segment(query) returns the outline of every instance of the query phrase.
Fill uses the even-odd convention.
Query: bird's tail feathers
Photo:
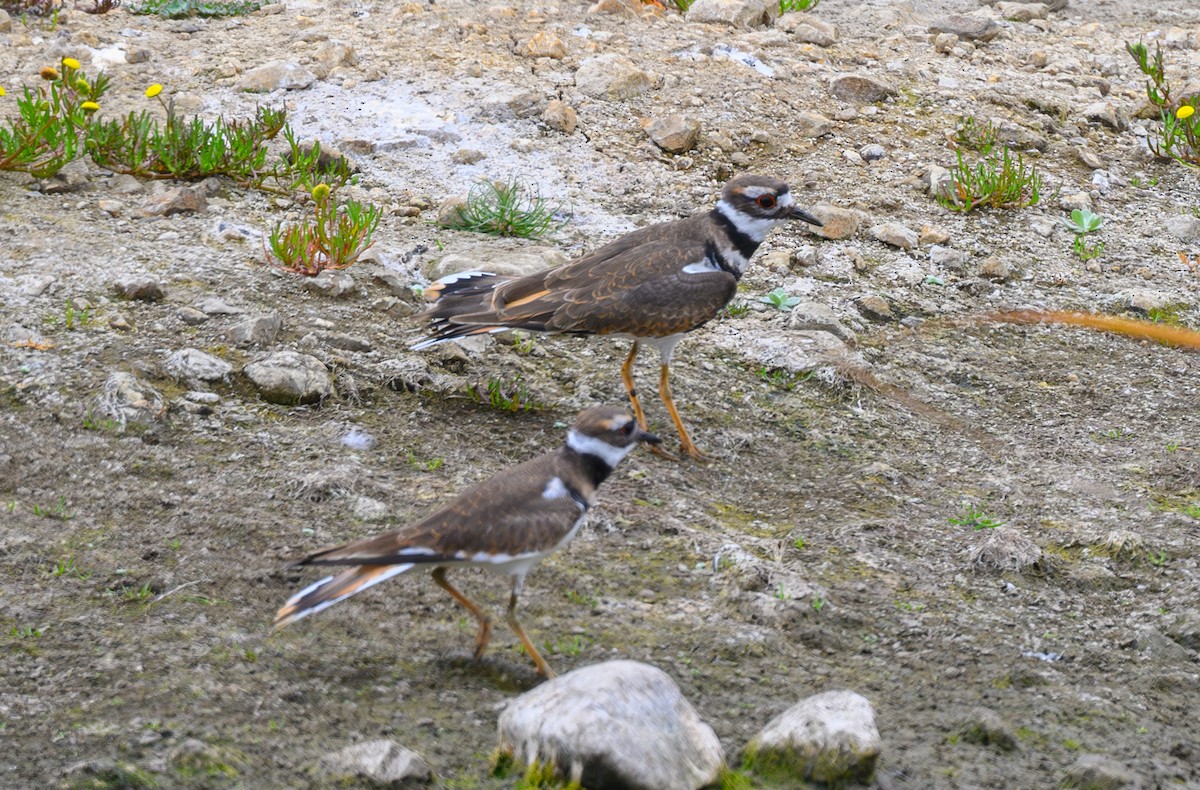
[[[335,575],[324,578],[295,594],[277,613],[274,624],[277,629],[327,608],[372,586],[406,572],[414,567],[414,562],[395,565],[365,565],[353,567]]]

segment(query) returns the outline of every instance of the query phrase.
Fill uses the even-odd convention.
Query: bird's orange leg
[[[474,603],[447,581],[446,576],[447,569],[443,567],[436,567],[432,574],[433,580],[474,616],[479,624],[474,655],[477,661],[483,654],[490,640],[492,633],[492,623],[490,618]]]
[[[513,591],[511,595],[506,617],[507,622],[517,636],[537,667],[538,673],[547,678],[553,678],[557,675],[544,660],[524,631],[516,616],[516,611],[521,583],[519,578],[514,581]]]
[[[637,393],[632,371],[634,363],[640,347],[639,342],[635,340],[626,359],[621,368],[621,375],[638,425],[644,432],[649,430],[648,424]],[[663,449],[661,445],[650,445],[651,451],[660,456],[669,460],[678,460],[677,456]]]
[[[674,403],[669,384],[669,364],[664,362],[661,366],[660,370],[659,391],[660,397],[666,407],[680,437],[683,451],[694,460],[700,462],[706,462],[712,459],[697,448],[690,438],[688,432],[681,419]]]

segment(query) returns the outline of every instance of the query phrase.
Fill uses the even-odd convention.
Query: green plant
[[[804,12],[814,10],[819,4],[820,0],[779,0],[780,14],[792,12]]]
[[[43,630],[32,626],[12,626],[9,632],[11,636],[22,639],[38,639],[44,634]]]
[[[73,330],[77,327],[84,327],[91,323],[92,319],[90,308],[78,309],[72,304],[71,300],[67,300],[65,305],[64,316],[64,324],[67,330]]]
[[[483,180],[476,183],[471,189],[465,203],[456,210],[450,225],[457,229],[496,235],[536,239],[564,225],[568,218],[559,218],[561,206],[551,207],[541,195],[539,187],[527,185],[514,179],[506,182]]]
[[[1200,102],[1200,94],[1185,97],[1177,103],[1171,96],[1171,87],[1166,78],[1165,67],[1160,44],[1156,43],[1154,57],[1150,57],[1147,47],[1141,42],[1131,43],[1126,41],[1126,49],[1146,77],[1146,93],[1149,100],[1158,110],[1162,125],[1157,138],[1148,143],[1155,155],[1171,158],[1188,166],[1200,168],[1200,116],[1195,115]]]
[[[72,576],[84,581],[91,577],[91,573],[82,571],[78,566],[74,556],[69,556],[57,562],[51,572],[54,577]]]
[[[810,605],[814,612],[820,612],[824,607],[826,603],[826,599],[819,595],[814,595]]]
[[[1075,209],[1071,211],[1070,218],[1061,220],[1075,235],[1073,250],[1082,261],[1086,261],[1099,257],[1103,252],[1105,246],[1103,242],[1097,242],[1091,245],[1087,244],[1086,237],[1100,228],[1105,223],[1103,217],[1086,209]]]
[[[803,300],[799,297],[790,295],[782,288],[777,288],[763,296],[759,297],[760,302],[774,306],[777,309],[783,311],[789,311]]]
[[[467,384],[467,397],[478,403],[489,405],[501,411],[514,412],[526,412],[542,410],[543,406],[533,398],[527,388],[518,376],[506,384],[493,377],[489,377],[485,392],[481,392],[477,386],[471,384]]]
[[[741,318],[750,313],[750,305],[740,300],[732,301],[723,308],[724,314],[731,318]]]
[[[1200,520],[1200,503],[1194,503],[1184,507],[1182,511],[1184,514],[1194,519]]]
[[[139,586],[128,586],[123,589],[123,596],[126,601],[135,602],[144,601],[153,595],[154,591],[149,583],[144,583]]]
[[[973,166],[966,161],[961,150],[956,151],[957,165],[950,170],[951,182],[950,187],[937,192],[936,199],[942,206],[951,210],[965,213],[981,206],[995,208],[1017,208],[1035,205],[1040,201],[1042,179],[1033,165],[1026,166],[1020,154],[1015,154],[1006,146],[1002,146],[1000,156],[993,154],[980,160]]]
[[[758,369],[757,374],[759,378],[774,387],[787,391],[792,391],[801,383],[807,380],[813,375],[813,371],[797,372],[779,368],[770,368],[763,366]]]
[[[996,126],[989,121],[977,123],[974,117],[969,115],[965,115],[958,118],[955,133],[952,139],[956,147],[970,149],[986,156],[990,154],[999,139],[999,131]]]
[[[535,339],[532,335],[522,332],[514,332],[513,346],[515,351],[522,356],[529,355],[536,347]]]
[[[596,596],[592,595],[583,594],[573,589],[566,591],[565,595],[567,599],[574,603],[585,606],[591,609],[595,609],[599,604],[599,600]]]
[[[554,642],[547,640],[544,644],[547,651],[553,654],[565,655],[572,657],[577,657],[591,642],[583,637],[578,635],[573,635]]]
[[[994,529],[1005,524],[990,517],[983,509],[971,504],[965,504],[960,516],[948,518],[948,523],[959,526],[969,526],[976,530],[989,529]]]
[[[790,600],[791,596],[787,592],[784,584],[781,580],[774,594],[775,599],[783,601]]]
[[[47,507],[37,503],[32,506],[32,511],[35,516],[50,518],[57,518],[61,520],[68,520],[72,517],[67,511],[67,506],[65,497],[60,497],[53,507]]]
[[[1130,177],[1130,183],[1133,187],[1147,189],[1157,186],[1159,182],[1159,177],[1152,177],[1143,181],[1140,177]]]
[[[1147,558],[1151,565],[1158,567],[1164,567],[1168,560],[1168,553],[1164,550],[1160,550],[1156,552],[1151,552],[1147,554]]]
[[[84,414],[81,425],[85,430],[102,432],[107,433],[116,433],[120,432],[121,426],[121,421],[106,417],[97,417],[94,411],[90,409]]]
[[[372,245],[372,237],[382,215],[381,210],[371,204],[362,204],[350,199],[340,206],[327,184],[319,184],[312,190],[313,214],[311,221],[285,226],[281,223],[276,225],[269,237],[270,253],[266,255],[268,262],[285,271],[306,276],[314,276],[327,269],[341,270],[351,265]]]
[[[435,458],[427,460],[422,460],[417,457],[414,452],[410,451],[407,454],[407,462],[411,467],[420,471],[432,472],[440,468],[444,464],[444,459],[440,458]]]
[[[38,178],[51,177],[67,163],[79,157],[86,148],[86,138],[94,114],[100,107],[99,101],[108,88],[109,80],[102,72],[91,80],[73,58],[62,58],[62,70],[45,66],[40,73],[44,83],[35,89],[25,87],[22,96],[17,99],[17,115],[0,127],[0,170],[26,172]],[[0,88],[0,98],[6,94]]]
[[[148,0],[129,9],[135,14],[153,14],[172,19],[177,19],[191,16],[210,17],[241,16],[251,13],[259,9],[265,4],[265,0],[249,0],[241,2],[211,2],[204,0]]]

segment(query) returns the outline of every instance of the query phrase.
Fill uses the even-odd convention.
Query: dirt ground
[[[879,788],[1040,788],[1056,786],[1082,754],[1099,753],[1124,766],[1146,788],[1200,787],[1200,611],[1200,359],[1193,353],[1075,328],[995,325],[970,320],[1001,307],[1082,308],[1198,326],[1199,275],[1178,257],[1200,255],[1200,240],[1178,230],[1200,207],[1197,173],[1145,152],[1142,81],[1122,42],[1160,39],[1176,81],[1200,70],[1200,9],[1193,3],[1075,2],[1038,24],[1007,22],[991,42],[939,53],[927,28],[941,15],[976,11],[975,1],[821,3],[815,16],[836,26],[840,39],[823,49],[784,32],[587,12],[590,4],[290,2],[239,20],[166,21],[120,9],[99,17],[72,11],[57,26],[16,19],[0,39],[0,114],[12,114],[18,87],[67,54],[113,75],[110,112],[141,109],[150,82],[203,116],[244,117],[257,103],[286,104],[298,133],[348,149],[363,173],[355,191],[387,208],[371,258],[350,268],[356,291],[335,299],[262,264],[260,246],[221,229],[263,230],[304,208],[220,183],[202,213],[139,217],[146,195],[118,193],[119,179],[92,166],[72,191],[54,193],[23,176],[0,174],[0,786],[300,787],[319,784],[318,758],[354,742],[387,737],[426,755],[444,788],[511,787],[487,775],[499,708],[537,681],[514,636],[500,628],[484,662],[469,660],[474,624],[426,576],[407,575],[275,635],[269,627],[278,605],[317,574],[282,567],[311,550],[413,521],[472,481],[559,444],[574,413],[593,403],[620,403],[623,341],[506,337],[416,354],[408,291],[442,255],[528,247],[437,227],[437,205],[482,178],[526,177],[574,216],[547,244],[573,256],[636,226],[708,208],[729,173],[759,171],[788,179],[801,205],[829,202],[867,217],[857,235],[835,242],[790,227],[775,231],[742,282],[743,315],[725,316],[685,339],[672,366],[674,391],[698,444],[716,458],[705,466],[636,453],[601,491],[596,514],[574,543],[531,573],[523,600],[524,624],[557,672],[624,656],[665,669],[720,736],[734,765],[739,748],[776,714],[813,692],[848,687],[872,700],[883,740]],[[1006,126],[1047,179],[1040,206],[957,215],[935,204],[919,181],[928,164],[953,164],[945,139],[965,113]],[[755,352],[754,338],[803,345],[787,314],[758,301],[776,286],[830,308],[852,334],[860,366],[930,409],[826,373],[806,377]],[[328,365],[337,393],[317,406],[285,407],[262,402],[241,368],[279,349],[300,349]],[[587,97],[572,82],[582,60],[611,51],[627,55],[655,84],[622,102]],[[1081,192],[1106,219],[1103,255],[1086,264],[1073,254],[1062,201]],[[245,72],[275,57],[306,65],[317,78],[307,89],[254,95],[236,89]],[[702,122],[697,150],[669,157],[649,142],[639,120],[676,111]],[[865,228],[887,221],[946,233],[954,260],[877,242]],[[830,77],[855,70],[895,82],[899,94],[877,105],[845,103],[829,95]],[[226,380],[190,384],[169,374],[168,356],[192,347],[233,365]],[[519,380],[536,409],[511,414],[471,400],[467,390]],[[237,345],[230,332],[249,316],[276,311],[283,325],[265,345]],[[148,394],[143,410],[121,413],[105,386],[118,371],[135,375]],[[167,292],[157,303],[118,299],[112,284],[129,275],[152,276]],[[519,108],[558,98],[579,113],[571,135]],[[461,571],[461,587],[501,612],[506,581]],[[565,58],[529,58],[524,47],[541,30],[560,38]],[[216,298],[239,312],[187,324],[180,310]],[[802,112],[821,112],[832,124],[816,139],[793,131]],[[973,742],[981,707],[1000,719],[993,743]],[[996,571],[1006,545],[1026,552],[1027,568]],[[1113,106],[1119,129],[1083,117],[1098,102]],[[665,409],[649,397],[651,423],[674,444]],[[890,314],[866,316],[861,297],[881,298]],[[875,142],[887,155],[867,163],[856,152]],[[644,359],[638,371],[647,392],[656,367]],[[131,65],[119,54],[138,47],[151,57]],[[332,41],[354,49],[322,61]],[[1077,149],[1101,157],[1096,176]]]

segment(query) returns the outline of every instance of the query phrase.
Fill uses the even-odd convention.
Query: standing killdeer
[[[620,372],[640,428],[646,431],[647,423],[633,383],[632,367],[642,342],[658,350],[661,362],[658,391],[681,438],[683,451],[696,460],[704,458],[689,436],[673,402],[669,384],[669,362],[681,336],[713,319],[735,294],[739,278],[768,232],[780,222],[795,218],[820,227],[818,219],[795,206],[787,184],[771,177],[745,174],[728,181],[714,210],[681,220],[641,228],[584,257],[557,268],[513,279],[485,272],[464,272],[446,276],[426,288],[425,295],[435,303],[417,317],[429,320],[430,336],[412,347],[417,350],[446,340],[512,328],[559,333],[630,336],[634,341]]]
[[[657,444],[661,439],[643,430],[623,409],[596,406],[581,413],[568,433],[565,446],[497,474],[461,494],[457,499],[410,527],[313,553],[291,565],[348,565],[353,567],[318,581],[293,596],[276,615],[277,628],[324,609],[374,585],[424,564],[434,566],[432,579],[475,617],[479,624],[474,654],[478,660],[491,638],[491,618],[446,580],[448,567],[476,567],[513,577],[507,620],[543,676],[554,676],[516,619],[516,608],[526,575],[537,562],[573,539],[601,484],[623,458],[642,442]]]

